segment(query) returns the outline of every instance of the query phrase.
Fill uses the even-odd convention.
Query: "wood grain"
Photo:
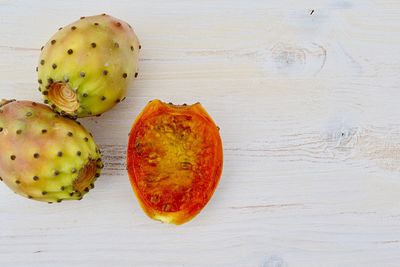
[[[105,12],[129,22],[138,34],[142,44],[139,77],[130,90],[127,100],[99,118],[83,119],[82,123],[92,132],[104,153],[105,169],[94,190],[81,201],[49,205],[27,200],[15,195],[4,186],[0,186],[0,266],[276,266],[400,266],[400,89],[400,5],[398,1],[383,0],[261,1],[177,1],[22,1],[0,0],[0,98],[41,100],[37,87],[35,70],[41,46],[58,28],[84,15],[92,15]],[[201,102],[221,128],[225,157],[224,170],[220,184],[210,203],[196,219],[185,225],[177,227],[149,220],[141,210],[132,192],[125,168],[125,153],[129,130],[135,118],[148,101],[155,98],[178,103]]]

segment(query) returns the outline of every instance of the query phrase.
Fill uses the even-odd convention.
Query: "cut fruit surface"
[[[213,195],[222,172],[223,159],[222,144],[218,128],[211,118],[200,104],[178,106],[164,103],[158,100],[152,100],[144,109],[135,122],[131,130],[128,147],[127,156],[128,171],[133,188],[143,209],[151,218],[169,223],[180,224],[187,222],[200,212]]]

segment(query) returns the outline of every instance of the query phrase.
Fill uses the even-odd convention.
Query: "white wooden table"
[[[142,45],[139,77],[130,90],[127,100],[100,118],[81,120],[91,130],[104,153],[105,169],[95,188],[83,200],[50,205],[21,198],[0,183],[0,266],[202,266],[286,267],[291,266],[400,266],[400,2],[391,0],[261,1],[210,0],[204,1],[50,1],[22,1],[0,0],[0,98],[42,100],[37,89],[35,69],[41,46],[58,28],[84,16],[105,12],[128,22],[134,26]],[[147,102],[154,98],[179,103],[201,102],[221,128],[225,158],[223,175],[216,193],[201,214],[189,223],[178,227],[150,220],[141,210],[131,189],[125,166],[125,153],[128,135],[132,122]]]

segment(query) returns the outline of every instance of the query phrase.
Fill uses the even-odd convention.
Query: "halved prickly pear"
[[[109,15],[104,14],[95,16],[84,17],[60,29],[51,38],[42,49],[37,69],[38,73],[39,90],[43,95],[44,101],[59,113],[73,117],[82,117],[99,115],[110,109],[117,103],[125,99],[127,89],[130,81],[138,75],[138,55],[140,47],[138,39],[130,25]]]
[[[223,150],[218,128],[199,102],[191,106],[167,104],[157,100],[152,100],[144,109],[136,120],[131,130],[130,135],[127,154],[127,165],[131,183],[135,193],[143,209],[151,218],[169,223],[180,224],[187,222],[197,215],[212,197],[221,176],[223,163]]]
[[[0,106],[0,179],[16,193],[31,199],[48,202],[59,202],[63,200],[80,199],[92,188],[103,166],[101,159],[100,151],[94,141],[90,133],[76,121],[59,115],[51,110],[48,106],[28,101],[1,101]]]

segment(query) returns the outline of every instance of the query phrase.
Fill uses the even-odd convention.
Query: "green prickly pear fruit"
[[[45,103],[50,105],[56,112],[75,118],[99,115],[110,109],[117,103],[125,99],[127,89],[130,83],[138,75],[138,55],[140,47],[139,41],[130,25],[109,15],[103,14],[95,16],[84,17],[60,29],[51,38],[42,49],[37,69],[38,73],[39,90],[42,94]]]
[[[45,105],[27,101],[12,101],[0,101],[0,180],[18,194],[32,199],[51,203],[66,200],[80,199],[94,186],[94,182],[100,174],[102,164],[100,152],[90,133],[76,121],[59,115]]]

